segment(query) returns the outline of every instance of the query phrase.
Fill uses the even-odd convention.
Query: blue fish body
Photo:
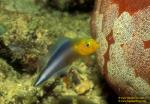
[[[41,84],[49,78],[54,75],[61,71],[63,69],[67,66],[68,66],[69,62],[71,64],[76,57],[75,53],[72,48],[72,43],[73,45],[72,41],[68,39],[64,39],[62,43],[61,41],[59,45],[57,45],[57,49],[54,50],[54,52],[51,57],[48,61],[47,64],[42,71],[34,84],[34,86],[37,86]]]

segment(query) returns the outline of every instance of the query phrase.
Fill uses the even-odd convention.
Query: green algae
[[[14,12],[29,13],[34,13],[35,14],[36,12],[37,14],[40,8],[40,6],[39,5],[35,5],[35,1],[33,0],[22,0],[24,1],[20,0],[2,0],[0,1],[1,5],[0,4],[1,8],[2,8],[8,11]]]
[[[1,9],[0,14],[0,23],[4,25],[7,29],[3,30],[3,25],[1,29],[3,34],[0,38],[3,42],[5,46],[9,49],[11,55],[9,56],[11,60],[1,57],[1,48],[0,51],[0,99],[2,104],[33,104],[31,103],[40,104],[67,104],[68,102],[74,104],[79,104],[83,102],[87,102],[95,104],[104,104],[106,103],[101,94],[101,90],[99,86],[99,74],[96,66],[88,66],[84,61],[78,60],[71,65],[70,68],[75,73],[70,73],[67,75],[68,79],[67,83],[62,77],[53,88],[48,88],[56,81],[52,78],[38,88],[32,86],[41,69],[39,65],[41,64],[40,58],[47,54],[48,50],[47,50],[50,45],[60,36],[64,36],[72,38],[81,37],[89,37],[90,34],[89,21],[90,20],[89,15],[84,13],[80,14],[70,14],[67,12],[62,12],[54,10],[47,11],[45,10],[39,11],[39,5],[35,5],[32,0],[27,0],[23,1],[19,0],[13,1],[15,0],[10,0],[6,1],[2,0],[1,2],[2,6],[0,6]],[[10,64],[17,61],[21,65],[17,69]],[[81,86],[83,89],[82,91],[76,87]],[[77,96],[84,96],[80,98]],[[29,5],[26,7],[23,5]],[[20,70],[24,72],[20,73]],[[86,101],[82,99],[88,99]]]
[[[0,98],[1,104],[8,104],[12,103],[14,104],[15,102],[18,103],[29,104],[33,102],[36,102],[37,100],[37,96],[42,96],[42,90],[39,89],[41,88],[35,88],[32,86],[31,86],[33,79],[33,77],[27,75],[23,75],[23,76],[13,70],[13,68],[6,63],[7,62],[2,59],[0,59],[0,87],[1,85],[0,90]]]
[[[6,27],[2,24],[0,24],[0,35],[3,35],[6,31]]]

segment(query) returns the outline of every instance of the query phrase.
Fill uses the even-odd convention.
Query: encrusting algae
[[[99,86],[99,75],[96,65],[89,66],[83,61],[77,60],[70,65],[69,70],[71,70],[67,75],[68,79],[65,83],[64,78],[59,80],[51,78],[40,87],[34,87],[33,84],[42,68],[40,65],[42,64],[41,57],[46,56],[48,52],[48,48],[53,44],[58,37],[68,37],[73,39],[76,38],[88,37],[90,30],[88,26],[89,19],[88,15],[83,13],[79,14],[72,15],[67,12],[62,12],[51,9],[50,12],[43,9],[39,10],[40,6],[36,4],[31,0],[12,0],[6,1],[0,1],[1,5],[0,6],[1,11],[0,12],[0,87],[0,103],[3,104],[50,104],[65,104],[71,102],[68,104],[80,104],[84,102],[90,102],[94,104],[107,104],[102,96],[101,88]],[[33,5],[29,8],[25,8],[27,7],[23,5],[29,5],[27,4]],[[95,59],[89,59],[91,60],[95,63]]]

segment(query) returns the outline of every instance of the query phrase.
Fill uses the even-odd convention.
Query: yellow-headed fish
[[[93,39],[92,38],[80,39],[72,39],[66,38],[63,38],[59,39],[56,43],[58,44],[56,45],[55,46],[55,50],[54,48],[53,52],[46,65],[42,71],[34,84],[34,86],[37,86],[41,84],[49,78],[54,75],[57,75],[59,73],[75,60],[80,57],[83,56],[87,56],[93,54],[99,46],[97,42]]]

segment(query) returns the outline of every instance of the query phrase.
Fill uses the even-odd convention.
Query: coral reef
[[[86,61],[88,62],[92,61],[90,65],[83,61],[79,60],[75,62],[69,67],[70,71],[68,75],[59,79],[54,79],[52,78],[43,85],[37,88],[32,86],[35,79],[39,73],[43,64],[42,60],[43,60],[48,51],[48,47],[51,46],[56,39],[61,36],[64,36],[72,38],[80,37],[89,36],[90,30],[88,26],[89,20],[89,16],[86,14],[76,14],[74,15],[67,12],[62,12],[52,9],[49,11],[42,9],[41,5],[36,4],[34,0],[1,0],[0,3],[0,57],[0,98],[1,104],[63,104],[79,104],[83,103],[96,104],[107,104],[103,97],[101,89],[102,85],[99,84],[100,77],[97,68],[97,64],[95,64],[95,58]]]

